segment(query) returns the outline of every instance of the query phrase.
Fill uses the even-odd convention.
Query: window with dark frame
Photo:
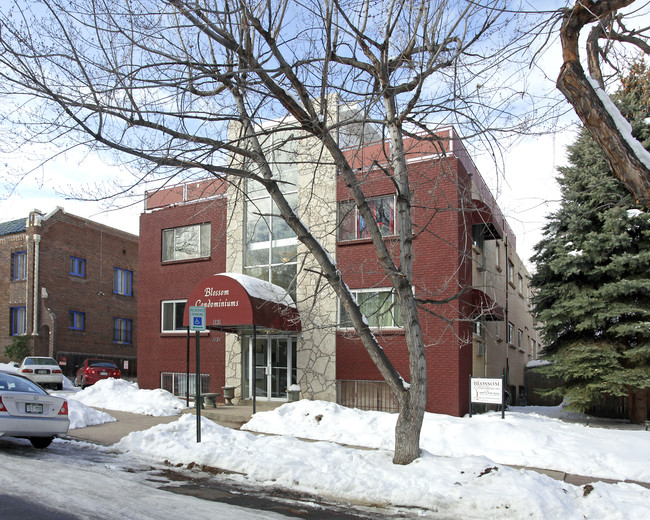
[[[75,330],[80,331],[84,330],[85,326],[85,313],[80,311],[69,311],[69,330]]]
[[[85,277],[85,259],[73,256],[70,256],[70,263],[69,274],[74,276],[81,277]]]
[[[11,281],[27,280],[27,251],[18,251],[11,254]]]
[[[22,306],[23,307],[10,307],[10,336],[26,335],[26,307]]]
[[[131,344],[132,340],[132,320],[130,319],[115,317],[113,320],[113,342],[121,344]]]
[[[132,296],[132,279],[133,273],[129,270],[118,268],[114,268],[113,287],[113,293],[126,296]]]

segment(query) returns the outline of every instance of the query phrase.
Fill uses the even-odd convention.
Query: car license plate
[[[109,375],[108,374],[108,372],[104,371],[100,372],[100,375],[105,376]]]
[[[36,369],[35,372],[37,374],[48,374],[49,372],[49,370],[45,369]]]
[[[43,405],[40,403],[25,403],[26,413],[37,414],[42,414],[43,412]]]

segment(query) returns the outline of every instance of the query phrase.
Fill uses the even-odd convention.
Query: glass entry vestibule
[[[252,383],[254,379],[256,399],[286,400],[288,387],[297,382],[296,355],[297,338],[293,336],[265,335],[257,335],[254,343],[252,335],[242,336],[242,369],[243,379],[242,384],[243,388],[242,397],[252,400],[253,394],[253,387]]]

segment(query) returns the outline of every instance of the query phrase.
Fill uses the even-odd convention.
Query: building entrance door
[[[256,337],[254,345],[252,336],[243,337],[242,343],[244,370],[245,377],[244,386],[244,395],[249,399],[253,398],[252,383],[254,379],[256,398],[271,400],[286,400],[288,387],[296,381],[296,338],[291,336],[280,336],[269,335]]]

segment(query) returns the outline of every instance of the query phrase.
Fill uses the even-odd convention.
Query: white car
[[[68,408],[67,401],[63,398],[51,396],[41,387],[30,380],[15,373],[0,370],[0,436],[27,438],[35,448],[43,449],[50,445],[54,437],[67,434],[69,426]]]
[[[34,356],[25,358],[17,369],[18,373],[28,378],[44,387],[51,387],[57,390],[63,390],[63,374],[61,369],[56,360],[50,357],[38,357]]]

